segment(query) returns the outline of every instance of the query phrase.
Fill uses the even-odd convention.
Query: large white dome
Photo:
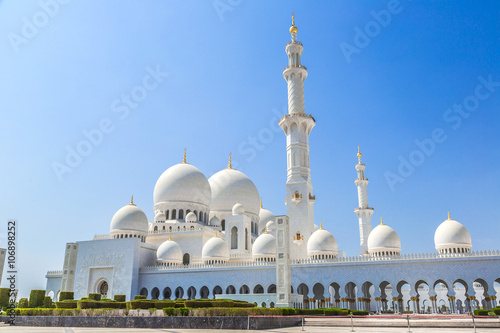
[[[262,231],[265,227],[269,221],[275,221],[275,215],[270,211],[266,209],[262,208],[260,208],[259,215],[259,231]]]
[[[307,243],[307,252],[309,257],[321,258],[322,256],[332,257],[338,255],[338,249],[336,240],[332,234],[326,230],[321,227],[321,228],[312,233]]]
[[[154,190],[154,204],[157,205],[162,203],[185,202],[190,202],[204,205],[210,207],[212,195],[210,185],[206,177],[199,169],[192,165],[187,163],[179,163],[167,169],[159,178],[156,183]]]
[[[219,171],[211,177],[210,177],[208,181],[212,190],[212,198],[211,211],[227,211],[230,215],[235,202],[238,201],[243,205],[246,213],[256,214],[258,217],[260,209],[260,202],[258,190],[252,181],[246,175],[239,171],[230,168]]]
[[[221,262],[227,262],[229,259],[229,250],[227,245],[224,240],[216,236],[209,239],[204,245],[202,249],[202,258],[204,262],[210,261]]]
[[[182,264],[183,255],[182,250],[179,244],[173,240],[169,239],[160,245],[157,250],[157,260],[164,263],[173,264]]]
[[[455,253],[459,251],[464,253],[463,248],[467,253],[471,248],[472,246],[470,233],[468,231],[460,222],[454,220],[449,217],[449,218],[440,224],[436,230],[434,236],[435,248],[440,252],[448,252]]]
[[[400,239],[396,232],[392,228],[385,224],[381,223],[370,232],[368,239],[368,252],[371,254],[379,254],[384,255],[399,254],[401,251],[401,244]]]
[[[143,211],[134,204],[130,203],[117,211],[112,218],[110,226],[110,234],[121,233],[147,233],[149,225],[147,217]]]
[[[268,233],[263,233],[256,239],[253,245],[252,252],[252,256],[254,259],[267,258],[276,258],[276,240],[274,236]]]

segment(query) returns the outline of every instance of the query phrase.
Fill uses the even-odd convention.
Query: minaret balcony
[[[291,199],[292,197],[292,202],[296,204],[300,203],[302,200],[302,194],[301,194],[297,191],[296,190],[294,194],[292,194]]]

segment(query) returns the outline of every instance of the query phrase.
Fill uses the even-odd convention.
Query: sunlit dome
[[[238,203],[235,204],[232,209],[232,215],[240,215],[244,214],[245,210],[243,205],[238,202]]]
[[[338,253],[337,243],[333,235],[321,226],[318,230],[314,231],[310,237],[307,243],[307,252],[309,257],[317,259],[326,259],[335,257]]]
[[[229,250],[227,245],[224,240],[216,236],[209,239],[204,245],[202,249],[202,260],[206,263],[218,263],[227,262],[229,259]]]
[[[147,217],[143,211],[131,202],[131,203],[121,208],[116,212],[112,218],[110,226],[110,234],[117,234],[121,233],[130,234],[146,234],[148,230],[149,224]]]
[[[255,259],[274,259],[276,256],[276,238],[272,235],[268,233],[264,233],[258,236],[253,245],[252,252],[252,257]]]
[[[470,234],[466,228],[459,222],[450,218],[450,215],[448,215],[448,219],[441,223],[438,227],[435,232],[434,238],[435,246],[436,250],[440,253],[464,253],[469,252],[472,247],[471,238]]]
[[[382,222],[370,232],[368,239],[368,251],[370,255],[382,256],[387,255],[399,255],[401,251],[401,244],[400,239],[396,232],[392,228]]]
[[[160,263],[169,264],[182,264],[183,255],[182,250],[179,244],[171,239],[164,242],[158,247],[157,252],[157,259]]]
[[[257,189],[254,184],[246,175],[239,171],[229,168],[227,168],[218,172],[211,177],[210,177],[208,181],[212,190],[212,198],[211,211],[218,212],[222,212],[227,214],[231,214],[235,201],[239,201],[239,203],[243,205],[246,213],[253,214],[258,217],[260,209],[259,196]]]
[[[185,222],[188,223],[195,223],[197,222],[197,218],[196,214],[192,213],[194,212],[190,212],[186,215],[185,220]]]
[[[275,221],[275,215],[270,211],[264,208],[262,208],[262,204],[259,213],[259,230],[261,231],[265,228],[266,224],[270,221]]]
[[[159,178],[156,183],[154,190],[154,202],[155,206],[162,204],[185,202],[200,204],[210,208],[212,194],[210,186],[206,177],[199,169],[192,165],[187,163],[179,163],[167,169]]]

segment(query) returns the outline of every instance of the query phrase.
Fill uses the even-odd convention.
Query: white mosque
[[[358,146],[358,162],[355,166],[359,205],[354,211],[359,220],[360,240],[360,254],[349,258],[338,249],[335,237],[321,226],[314,225],[315,197],[311,181],[309,159],[309,136],[316,122],[305,110],[303,85],[309,72],[301,63],[303,44],[296,40],[298,30],[293,21],[290,31],[292,40],[285,45],[289,63],[282,72],[288,86],[288,113],[278,122],[286,136],[287,171],[286,192],[286,216],[276,216],[262,206],[258,189],[245,174],[232,168],[230,156],[228,167],[207,178],[199,169],[187,162],[185,151],[183,162],[170,167],[158,179],[154,188],[154,222],[149,222],[147,216],[133,201],[118,210],[111,220],[109,234],[95,236],[92,240],[67,243],[62,270],[47,272],[46,292],[56,300],[60,291],[74,291],[76,300],[93,292],[112,296],[123,293],[128,300],[139,294],[152,299],[201,298],[219,297],[248,300],[262,306],[290,306],[308,308],[333,306],[382,312],[388,311],[463,312],[480,307],[489,308],[496,306],[495,284],[500,284],[500,251],[473,251],[470,234],[463,225],[450,217],[438,225],[434,236],[435,252],[419,254],[403,254],[400,239],[395,230],[382,222],[372,229],[371,220],[374,210],[368,204],[367,187],[368,183]]]

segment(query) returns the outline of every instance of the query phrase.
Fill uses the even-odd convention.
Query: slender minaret
[[[364,177],[365,164],[361,163],[361,159],[362,155],[360,152],[359,145],[358,146],[358,163],[355,167],[357,171],[357,179],[354,181],[358,189],[358,195],[359,207],[354,210],[355,213],[358,217],[359,221],[360,239],[360,243],[361,255],[368,253],[368,248],[367,243],[369,234],[371,230],[371,217],[374,211],[373,208],[368,207],[367,191],[368,179]]]
[[[298,30],[294,23],[294,16],[292,16],[292,24],[290,28],[291,40],[286,46],[286,51],[289,60],[288,65],[283,71],[283,76],[288,85],[288,113],[280,120],[279,124],[287,137],[287,173],[286,194],[287,214],[290,220],[290,236],[294,238],[294,242],[296,246],[292,246],[292,257],[299,258],[308,255],[302,247],[306,245],[309,237],[314,230],[314,221],[313,204],[315,200],[311,183],[309,159],[309,135],[315,124],[314,118],[310,114],[305,114],[304,95],[304,81],[308,75],[306,67],[301,65],[302,44],[296,40]]]

